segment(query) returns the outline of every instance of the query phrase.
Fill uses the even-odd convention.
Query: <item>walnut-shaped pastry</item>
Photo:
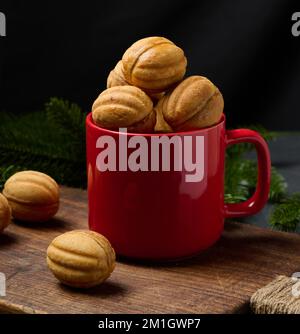
[[[148,93],[157,93],[165,91],[183,78],[186,71],[187,61],[185,56],[183,50],[167,39],[162,37],[148,37],[135,42],[132,46],[127,49],[122,58],[123,70],[125,80],[129,83],[142,89]]]
[[[11,209],[7,200],[0,192],[0,233],[10,224],[12,216],[11,213]]]
[[[35,171],[24,171],[16,173],[7,180],[4,186],[3,194],[7,199],[12,210],[13,217],[19,220],[33,222],[46,221],[50,219],[57,213],[59,206],[59,187],[53,178],[43,173]]]
[[[100,284],[107,279],[115,268],[115,252],[107,239],[102,234],[87,230],[75,230],[63,234],[57,237],[52,241],[47,250],[47,263],[49,268],[57,279],[64,284],[74,287],[81,288],[89,288]]]
[[[127,128],[127,132],[140,133],[148,133],[153,132],[156,116],[153,107],[153,103],[149,96],[140,89],[133,86],[118,86],[109,88],[102,92],[95,101],[92,107],[92,117],[94,122],[101,127],[112,130],[117,130],[120,128]]]
[[[107,79],[107,88],[115,87],[116,86],[120,86],[129,85],[124,76],[123,69],[123,65],[121,59],[110,73]]]
[[[159,104],[155,107],[162,112],[165,120],[171,127],[175,131],[183,131],[197,129],[211,126],[219,122],[224,108],[224,101],[222,95],[219,90],[211,81],[204,77],[200,76],[191,76],[181,82],[175,89],[164,96],[158,103]]]
[[[121,86],[130,85],[126,80],[124,76],[123,65],[122,60],[120,60],[117,64],[113,70],[111,70],[107,79],[107,88],[109,88],[117,86]],[[148,96],[152,99],[153,102],[157,102],[159,99],[163,97],[164,93],[165,92],[157,93],[146,92]]]

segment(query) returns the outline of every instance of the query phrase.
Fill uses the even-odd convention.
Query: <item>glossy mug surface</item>
[[[218,240],[223,230],[225,217],[240,217],[256,213],[264,206],[268,198],[270,183],[270,156],[266,142],[257,132],[246,129],[226,131],[224,116],[217,125],[207,128],[188,132],[168,134],[132,134],[103,129],[94,124],[90,113],[86,119],[87,133],[87,163],[88,177],[89,223],[90,229],[99,232],[108,238],[119,255],[137,259],[156,260],[168,260],[188,257],[208,248]],[[236,204],[224,204],[225,152],[227,145],[248,142],[255,144],[258,160],[258,179],[256,191],[248,201]],[[134,160],[141,164],[141,158],[137,158],[137,149],[142,145],[136,145],[142,135],[147,152],[143,156],[142,170],[134,170],[138,167],[127,168]],[[163,137],[171,139],[175,136],[174,142],[180,146],[169,145],[170,149],[158,154],[157,146],[152,146],[154,141]],[[110,144],[115,153],[103,158]],[[152,168],[153,159],[158,159],[156,167]],[[169,171],[167,165],[163,165],[169,156]],[[169,142],[165,141],[166,149]]]

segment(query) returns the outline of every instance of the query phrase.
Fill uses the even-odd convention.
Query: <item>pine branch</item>
[[[277,170],[275,167],[272,167],[271,174],[271,183],[270,187],[269,200],[273,203],[278,203],[285,198],[286,198],[287,194],[288,187],[287,183],[284,178]]]
[[[225,203],[236,203],[247,200],[252,194],[256,186],[257,178],[257,167],[254,161],[244,158],[244,154],[253,150],[255,145],[248,143],[242,143],[237,145],[233,145],[227,148],[226,153],[225,191]],[[272,171],[272,178],[270,196],[270,201],[276,201],[276,197],[280,198],[286,190],[286,184],[283,177],[273,168]],[[268,131],[262,125],[251,125],[244,127],[259,132],[263,138],[267,141],[275,140],[277,136],[277,133]],[[240,126],[237,128],[244,128]]]
[[[295,231],[300,222],[300,193],[294,193],[294,194],[282,200],[281,203],[276,205],[273,209],[270,216],[270,225],[274,228],[279,230],[286,231],[290,232]]]
[[[60,99],[54,97],[45,105],[45,109],[47,116],[47,120],[55,127],[64,135],[66,134],[81,143],[85,135],[85,115],[82,111],[79,106],[73,103]]]
[[[225,201],[229,203],[236,203],[248,199],[253,193],[256,187],[257,179],[257,165],[256,161],[239,158],[232,159],[232,158],[227,159],[226,163],[225,186]],[[285,180],[281,174],[277,171],[275,167],[272,167],[271,174],[271,183],[269,196],[269,200],[274,203],[278,202],[287,195],[287,184]]]
[[[86,183],[85,148],[85,130],[84,123],[85,115],[78,106],[59,99],[51,99],[47,105],[45,111],[31,113],[23,116],[18,117],[5,113],[0,113],[0,168],[5,169],[9,166],[19,166],[23,169],[32,169],[44,172],[55,178],[59,183],[79,187],[84,187]]]
[[[226,161],[225,186],[225,201],[229,203],[236,203],[241,201],[245,201],[250,195],[250,190],[248,186],[249,178],[245,177],[246,165],[250,164],[250,160],[244,160],[240,158],[236,157],[227,157]]]
[[[0,167],[0,190],[2,190],[6,181],[8,180],[8,178],[17,172],[23,170],[23,168],[16,166],[10,165],[12,166],[4,167]]]

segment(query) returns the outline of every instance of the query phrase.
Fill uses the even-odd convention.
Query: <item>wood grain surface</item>
[[[237,223],[228,223],[221,239],[216,245],[198,256],[182,262],[162,265],[151,265],[139,263],[118,262],[115,270],[110,279],[101,286],[85,291],[75,290],[62,285],[54,278],[47,268],[45,258],[47,247],[54,237],[66,231],[81,228],[87,228],[87,195],[85,191],[68,188],[62,188],[61,208],[55,219],[45,224],[11,224],[4,234],[0,235],[0,271],[7,276],[7,297],[0,297],[0,312],[21,313],[224,313],[247,312],[250,297],[256,290],[269,282],[279,274],[289,275],[296,271],[300,271],[300,236],[295,234],[281,233]]]

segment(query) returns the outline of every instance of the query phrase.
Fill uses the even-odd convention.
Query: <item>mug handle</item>
[[[259,133],[255,131],[247,129],[238,129],[234,130],[227,130],[225,139],[226,147],[230,145],[242,143],[246,142],[254,144],[257,152],[258,170],[258,176],[256,189],[254,194],[247,200],[241,203],[229,204],[231,203],[225,204],[225,218],[231,218],[242,217],[254,214],[261,210],[267,202],[269,194],[271,177],[271,165],[270,154],[267,143]]]

